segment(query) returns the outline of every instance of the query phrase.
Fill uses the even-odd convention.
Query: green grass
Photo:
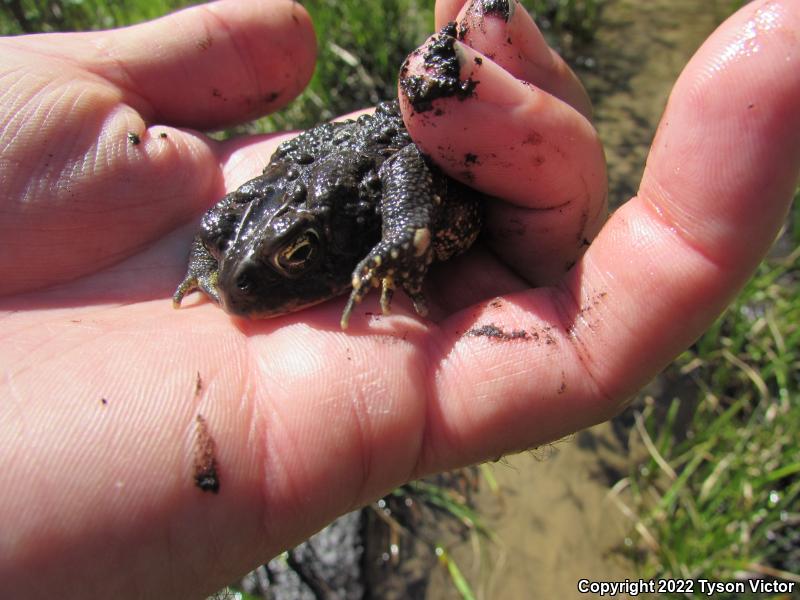
[[[739,297],[701,339],[668,369],[664,379],[681,389],[666,407],[649,397],[638,416],[635,432],[650,457],[617,487],[625,509],[636,521],[632,548],[645,578],[704,578],[721,582],[751,577],[800,582],[800,345],[800,192],[785,231],[772,256],[764,261]],[[738,598],[742,595],[719,595],[714,598]]]
[[[433,6],[431,2],[420,0],[396,0],[389,2],[364,2],[357,0],[309,0],[303,3],[312,17],[317,35],[319,48],[317,66],[311,83],[301,96],[285,109],[260,121],[250,131],[278,131],[288,129],[302,129],[351,111],[373,105],[396,95],[396,79],[400,66],[408,53],[424,41],[433,29]]]
[[[96,30],[122,26],[155,18],[190,4],[197,4],[188,0],[122,0],[118,1],[104,0],[0,0],[0,35],[62,31]]]

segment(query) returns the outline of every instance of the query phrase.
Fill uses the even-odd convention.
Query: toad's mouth
[[[227,313],[233,316],[251,319],[266,319],[301,310],[324,302],[347,293],[351,287],[349,283],[327,290],[324,295],[302,298],[295,297],[282,299],[274,298],[268,302],[269,295],[268,291],[261,297],[249,297],[243,298],[228,294],[221,290],[219,292],[219,306]]]

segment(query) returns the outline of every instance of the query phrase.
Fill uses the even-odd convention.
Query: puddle
[[[605,581],[637,578],[635,571],[620,552],[628,525],[625,518],[608,497],[609,485],[624,474],[627,467],[623,453],[608,422],[548,447],[509,457],[491,467],[501,490],[496,496],[484,483],[477,501],[478,509],[488,526],[497,536],[497,544],[485,543],[488,556],[477,554],[471,544],[465,543],[452,550],[453,557],[472,582],[479,598],[505,599],[578,598],[577,583],[582,579]],[[460,599],[443,569],[438,569],[431,578],[427,599]]]

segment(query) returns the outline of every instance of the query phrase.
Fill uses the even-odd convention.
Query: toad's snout
[[[260,267],[254,260],[248,259],[229,264],[222,264],[219,271],[217,284],[219,304],[227,313],[238,316],[250,316],[259,297],[259,281],[258,274]]]

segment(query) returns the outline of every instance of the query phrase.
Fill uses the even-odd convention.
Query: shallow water
[[[463,542],[451,553],[482,597],[503,600],[596,597],[577,593],[579,579],[605,580],[637,579],[634,566],[626,561],[621,551],[629,524],[607,496],[616,478],[626,476],[630,458],[613,431],[615,426],[605,423],[545,449],[510,457],[493,468],[502,490],[499,498],[484,489],[479,499],[479,509],[501,542],[490,552],[493,560],[478,560],[474,548]],[[614,208],[634,195],[643,170],[649,145],[675,79],[692,54],[732,9],[729,1],[674,0],[607,0],[594,46],[587,53],[591,69],[577,69],[595,103],[595,123],[605,146],[609,165],[610,203]],[[434,575],[426,597],[433,599],[460,598],[442,568]]]

